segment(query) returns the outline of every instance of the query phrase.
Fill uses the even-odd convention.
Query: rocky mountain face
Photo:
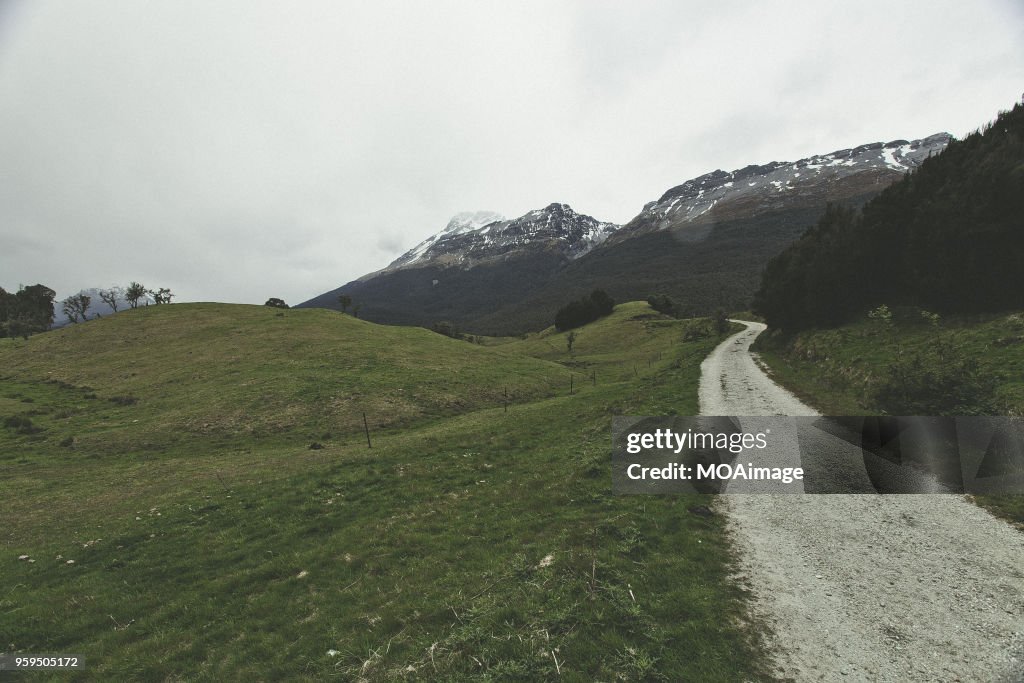
[[[453,240],[458,236],[473,232],[493,223],[499,223],[505,220],[501,214],[489,211],[461,212],[452,217],[446,227],[441,231],[431,236],[401,256],[389,265],[385,270],[392,270],[428,261],[435,255],[439,256],[451,249]]]
[[[752,165],[729,172],[716,170],[669,189],[624,226],[605,223],[557,203],[510,220],[490,212],[459,213],[445,227],[384,268],[299,305],[338,308],[337,295],[344,292],[361,304],[361,315],[376,322],[425,325],[447,320],[466,330],[484,334],[511,334],[549,326],[558,307],[600,286],[618,300],[643,299],[655,292],[671,295],[687,311],[700,315],[718,307],[733,310],[747,308],[766,262],[801,235],[820,216],[828,202],[860,205],[946,146],[951,136],[941,133],[919,140],[868,144],[795,161]]]
[[[452,267],[471,268],[490,261],[542,250],[554,250],[571,260],[583,256],[606,239],[620,227],[576,212],[567,204],[553,203],[543,209],[534,210],[516,219],[503,220],[500,215],[489,212],[462,213],[455,216],[444,230],[429,238],[396,260],[381,272],[433,264]]]
[[[730,172],[718,170],[687,181],[666,191],[660,198],[645,205],[641,213],[628,223],[620,235],[621,240],[652,230],[677,228],[687,224],[701,224],[746,217],[772,211],[841,200],[881,190],[929,157],[942,151],[950,141],[949,134],[940,133],[915,141],[897,140],[886,143],[877,142],[790,162],[773,162],[762,165],[752,165]]]

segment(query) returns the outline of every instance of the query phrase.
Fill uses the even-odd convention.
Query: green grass
[[[904,319],[889,324],[868,320],[833,329],[811,330],[788,336],[768,333],[760,337],[754,347],[776,380],[825,414],[836,415],[879,414],[883,410],[875,401],[873,388],[889,371],[890,366],[903,356],[909,356],[926,349],[941,340],[950,344],[969,358],[976,360],[981,371],[995,380],[994,401],[1002,415],[1024,416],[1024,312],[968,319],[958,318],[941,319],[935,326],[904,311]],[[995,513],[1017,524],[1024,524],[1024,495],[976,496],[977,501]]]
[[[755,629],[745,621],[744,596],[726,577],[732,564],[721,518],[693,515],[686,508],[709,501],[695,497],[617,497],[610,495],[609,422],[613,414],[695,413],[700,361],[719,338],[682,334],[700,322],[663,320],[643,304],[621,304],[613,315],[581,330],[572,357],[561,335],[551,333],[491,346],[456,341],[424,330],[373,325],[334,313],[209,304],[150,307],[0,346],[0,417],[25,416],[39,432],[0,427],[0,578],[0,643],[9,651],[83,653],[90,667],[81,679],[256,680],[742,680],[766,676]],[[369,417],[374,447],[367,449],[362,429],[362,411]]]

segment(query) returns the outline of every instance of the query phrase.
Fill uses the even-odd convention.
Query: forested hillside
[[[790,330],[838,324],[881,304],[915,306],[938,312],[972,313],[1024,308],[1024,106],[1019,104],[982,130],[950,143],[945,151],[928,160],[858,210],[831,206],[814,228],[768,264],[753,306],[774,327]]]

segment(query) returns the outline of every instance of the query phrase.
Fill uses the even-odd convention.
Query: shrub
[[[436,333],[456,339],[461,339],[461,334],[455,325],[448,321],[440,321],[433,324],[432,329]]]
[[[704,320],[691,320],[683,330],[682,337],[682,341],[687,342],[709,337],[712,333],[708,321]]]
[[[715,329],[718,334],[726,334],[730,329],[730,322],[725,311],[721,309],[717,309],[714,314],[713,318],[713,322]]]
[[[867,313],[867,317],[872,320],[876,320],[886,325],[891,324],[892,319],[892,315],[891,311],[887,305],[883,304]]]
[[[7,416],[4,421],[4,426],[18,434],[28,435],[41,432],[42,428],[34,424],[29,416],[22,415]]]
[[[675,301],[670,297],[664,294],[653,294],[647,298],[648,304],[655,310],[666,315],[677,316],[677,307]]]
[[[874,381],[869,388],[869,400],[887,414],[909,416],[916,415],[929,416],[990,414],[998,410],[993,395],[997,378],[981,368],[976,360],[949,341],[939,339],[926,348],[903,355],[889,365],[882,377]]]

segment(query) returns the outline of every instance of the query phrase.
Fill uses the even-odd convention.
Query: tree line
[[[122,303],[126,303],[130,309],[137,308],[143,300],[148,306],[147,296],[151,297],[154,303],[158,305],[170,303],[174,295],[169,288],[148,289],[140,283],[133,281],[126,287],[116,286],[98,291],[98,297],[116,313]],[[88,318],[88,311],[92,303],[92,297],[84,292],[67,297],[61,303],[63,312],[71,323],[85,322]]]
[[[52,327],[55,317],[55,291],[41,283],[27,287],[20,287],[17,292],[12,293],[0,288],[0,337],[22,337],[27,339],[30,335],[45,331]],[[124,303],[134,310],[144,301],[148,306],[147,295],[157,305],[170,303],[174,295],[169,288],[148,289],[140,283],[132,281],[127,287],[116,286],[98,291],[98,297],[116,313]],[[60,301],[61,310],[71,323],[83,322],[89,319],[89,311],[93,303],[92,295],[82,291]]]
[[[1024,308],[1024,111],[1019,103],[988,126],[948,145],[942,153],[924,161],[918,168],[868,202],[861,211],[830,205],[817,224],[767,265],[752,307],[773,327],[792,330],[841,324],[881,305],[918,307],[940,312],[975,313]]]

